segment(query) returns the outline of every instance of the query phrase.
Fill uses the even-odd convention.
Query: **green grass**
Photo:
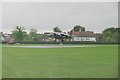
[[[21,48],[17,48],[3,47],[3,77],[6,78],[117,78],[118,76],[118,50],[117,45],[105,45],[101,46],[94,47],[76,48],[57,48],[45,49]]]

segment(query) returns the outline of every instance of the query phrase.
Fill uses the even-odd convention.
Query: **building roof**
[[[78,32],[72,32],[73,35],[79,37],[95,37],[96,36],[94,32],[90,31],[80,31],[82,32],[76,31]]]

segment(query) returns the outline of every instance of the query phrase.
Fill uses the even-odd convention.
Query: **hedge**
[[[71,41],[69,42],[63,42],[63,44],[120,44],[120,43],[116,43],[106,42],[85,42],[75,41]],[[16,45],[16,43],[25,44],[60,44],[62,42],[15,42]],[[6,42],[2,42],[2,44],[6,44]]]

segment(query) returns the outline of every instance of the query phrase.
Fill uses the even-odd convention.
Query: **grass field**
[[[86,47],[68,48],[20,48],[8,47],[4,47],[7,45],[3,45],[3,52],[2,57],[3,55],[3,77],[6,78],[117,78],[118,76],[118,49],[117,45],[101,45],[94,47]]]

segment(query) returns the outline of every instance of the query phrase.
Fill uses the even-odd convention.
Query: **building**
[[[14,38],[11,37],[10,34],[5,33],[1,32],[0,35],[0,39],[1,37],[2,42],[6,42],[8,44],[14,44]]]
[[[74,31],[76,32],[72,32],[72,36],[73,36],[72,40],[75,41],[89,41],[96,42],[96,34],[94,32],[90,31]]]

